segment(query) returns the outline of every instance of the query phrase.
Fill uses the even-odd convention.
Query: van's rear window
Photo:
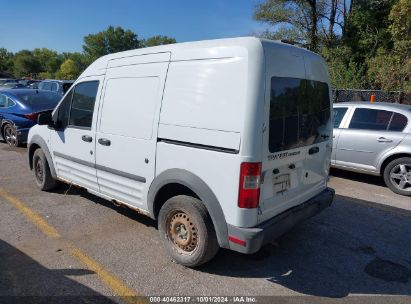
[[[269,151],[272,153],[314,144],[328,139],[331,131],[330,122],[330,107],[329,88],[326,83],[304,79],[280,77],[271,77],[271,84],[270,114],[269,131]]]

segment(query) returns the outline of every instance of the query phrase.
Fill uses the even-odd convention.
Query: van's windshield
[[[330,122],[330,107],[329,88],[326,83],[304,79],[281,77],[271,77],[271,84],[270,112],[269,131],[269,151],[272,153],[301,147],[328,140],[331,131]]]

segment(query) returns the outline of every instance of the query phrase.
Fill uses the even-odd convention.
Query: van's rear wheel
[[[386,185],[394,192],[402,195],[411,196],[411,158],[407,157],[396,159],[392,161],[385,167],[384,172],[384,180]]]
[[[52,177],[48,163],[43,151],[39,148],[34,152],[33,159],[33,171],[36,183],[40,190],[47,191],[53,189],[57,184],[56,180]]]
[[[178,263],[188,267],[195,267],[205,263],[213,258],[218,251],[219,247],[214,228],[210,217],[204,204],[196,198],[183,195],[170,198],[162,207],[159,214],[159,226],[160,236],[163,244],[170,256]]]

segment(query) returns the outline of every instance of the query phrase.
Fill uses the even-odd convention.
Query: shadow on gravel
[[[0,303],[55,303],[55,301],[59,303],[114,303],[112,300],[85,286],[67,277],[68,276],[81,276],[95,273],[86,269],[59,269],[55,270],[46,268],[21,251],[0,239]]]
[[[386,188],[386,186],[384,182],[382,177],[365,174],[357,173],[334,168],[330,168],[330,175],[336,177],[347,179],[363,183],[371,184],[384,187]]]
[[[270,282],[275,283],[302,294],[326,297],[344,297],[350,294],[403,295],[411,295],[411,225],[410,214],[402,215],[375,208],[366,204],[360,204],[344,197],[337,196],[332,206],[313,218],[296,227],[273,243],[262,248],[258,253],[251,255],[244,255],[226,250],[221,250],[216,259],[201,267],[200,271],[228,277],[253,278],[263,278]]]

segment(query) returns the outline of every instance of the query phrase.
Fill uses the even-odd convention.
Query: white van
[[[254,253],[297,223],[314,215],[331,204],[334,194],[327,186],[332,144],[332,125],[329,78],[326,65],[321,57],[309,51],[279,42],[252,38],[236,38],[169,45],[128,51],[104,56],[89,66],[66,93],[53,113],[40,115],[36,126],[31,129],[28,138],[29,162],[37,184],[42,190],[51,190],[58,180],[81,187],[94,194],[137,210],[157,220],[162,242],[172,258],[179,263],[192,267],[202,264],[213,258],[220,247],[246,253]]]

